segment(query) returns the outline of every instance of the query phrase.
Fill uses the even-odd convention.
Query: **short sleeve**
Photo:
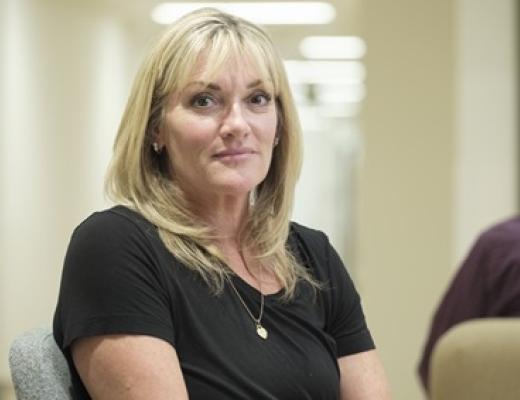
[[[109,211],[94,214],[82,223],[73,233],[65,258],[58,303],[54,318],[54,332],[56,340],[62,349],[66,350],[74,340],[83,337],[112,334],[138,334],[154,336],[167,341],[173,345],[175,341],[169,292],[163,287],[159,262],[151,241],[151,223],[148,231],[129,217]]]
[[[338,358],[344,356],[370,350],[375,348],[373,340],[367,326],[361,303],[361,299],[347,270],[336,251],[325,236],[326,256],[326,262],[328,269],[329,278],[326,286],[324,290],[329,290],[329,312],[326,329],[336,341]]]
[[[360,297],[350,276],[344,264],[324,233],[303,226],[292,222],[292,231],[298,243],[296,247],[303,258],[302,262],[311,268],[316,278],[321,282],[323,287],[318,291],[321,302],[324,321],[324,331],[331,336],[335,343],[337,358],[374,349],[375,345],[366,323]]]

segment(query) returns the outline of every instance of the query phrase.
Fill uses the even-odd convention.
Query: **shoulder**
[[[500,222],[490,227],[481,233],[471,249],[465,261],[460,268],[459,274],[463,274],[478,277],[484,282],[494,282],[497,278],[500,283],[506,275],[514,272],[520,274],[520,217],[514,217]]]
[[[319,230],[313,229],[291,221],[290,230],[289,241],[300,257],[302,262],[313,270],[318,279],[323,280],[330,280],[331,276],[339,273],[343,274],[345,270],[339,256],[331,244],[327,235],[323,232]]]
[[[154,226],[138,213],[135,211],[123,206],[116,206],[111,208],[93,213],[78,225],[74,231],[74,235],[93,234],[104,236],[117,232],[121,234],[140,231],[149,231],[154,229]]]
[[[73,233],[66,252],[63,271],[64,278],[76,280],[81,279],[95,283],[99,279],[114,279],[114,285],[122,284],[123,278],[132,280],[143,279],[144,274],[149,274],[150,280],[162,273],[166,253],[163,250],[162,243],[154,226],[137,213],[121,206],[93,213],[78,226]],[[96,287],[97,283],[90,286]]]
[[[481,233],[476,243],[476,246],[481,248],[485,254],[489,254],[512,257],[520,261],[520,217],[514,217],[496,224]]]
[[[114,226],[133,226],[137,227],[150,226],[154,226],[149,222],[140,214],[136,211],[121,205],[118,205],[107,209],[93,213],[83,221],[79,225],[76,230],[103,228]]]
[[[299,244],[303,244],[312,248],[316,250],[320,249],[325,250],[329,245],[329,240],[326,234],[319,230],[313,229],[295,222],[290,222],[290,231],[289,236],[292,240],[296,240]]]
[[[157,231],[153,225],[137,212],[123,206],[116,206],[109,209],[93,213],[77,226],[72,235],[69,250],[73,250],[76,248],[86,251],[90,249],[109,249],[130,247],[136,249],[146,247],[146,244],[156,241],[158,237]]]
[[[493,245],[498,244],[503,244],[516,245],[520,244],[520,217],[514,217],[516,218],[511,218],[496,224],[492,226],[483,232],[480,236],[480,241],[492,243]]]

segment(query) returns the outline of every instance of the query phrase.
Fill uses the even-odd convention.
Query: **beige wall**
[[[414,370],[431,309],[446,282],[446,275],[450,268],[452,245],[452,190],[454,123],[454,10],[452,1],[422,2],[407,0],[384,2],[373,0],[366,3],[367,77],[368,88],[364,117],[365,160],[361,171],[358,228],[358,275],[367,315],[391,381],[395,399],[410,400],[420,398],[421,394],[415,380]]]
[[[1,164],[0,233],[1,258],[0,277],[0,383],[8,380],[7,349],[14,336],[24,330],[41,325],[50,325],[56,300],[62,261],[72,229],[93,210],[103,207],[102,181],[112,141],[124,103],[134,65],[126,50],[131,39],[123,22],[112,18],[108,11],[95,5],[52,0],[42,2],[38,0],[6,0],[1,2],[0,15],[3,21],[0,47],[1,73],[0,122],[1,126],[0,159]],[[134,52],[138,48],[132,41]]]
[[[479,231],[501,219],[508,217],[517,211],[518,203],[518,114],[518,32],[517,11],[515,11],[516,0],[459,0],[457,4],[456,45],[456,129],[454,185],[454,260],[461,260]]]
[[[495,2],[488,0],[420,2],[409,0],[386,2],[370,0],[365,3],[365,27],[367,44],[368,91],[364,116],[365,159],[361,167],[357,239],[358,245],[358,281],[369,320],[392,384],[395,399],[412,400],[422,398],[415,371],[432,313],[464,251],[479,230],[500,216],[514,212],[516,199],[516,171],[518,163],[515,138],[517,134],[515,107],[512,91],[517,81],[512,65],[514,56],[513,1]]]

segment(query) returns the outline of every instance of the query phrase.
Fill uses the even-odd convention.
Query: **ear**
[[[159,123],[153,128],[152,133],[152,138],[154,142],[160,142],[162,143],[163,136],[161,124]]]
[[[280,101],[278,97],[276,100],[276,136],[278,136],[279,138],[282,129],[283,119],[284,115],[283,114],[282,106]]]
[[[279,134],[277,132],[274,138],[273,144],[273,148],[277,146],[279,142],[280,138]]]
[[[165,144],[163,130],[158,126],[153,129],[152,138],[152,148],[156,154],[161,154],[162,152]]]
[[[280,140],[282,134],[283,124],[283,118],[282,113],[278,107],[277,110],[277,115],[276,128],[274,140],[273,144],[273,148],[277,146]]]

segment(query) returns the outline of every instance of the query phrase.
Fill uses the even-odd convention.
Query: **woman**
[[[288,222],[300,163],[299,125],[283,66],[266,34],[253,24],[208,8],[189,14],[175,23],[156,45],[138,73],[119,130],[107,179],[107,191],[119,206],[92,215],[75,230],[66,257],[54,323],[55,337],[71,366],[77,398],[113,399],[244,399],[388,399],[384,375],[362,313],[359,297],[339,258],[322,233]]]

